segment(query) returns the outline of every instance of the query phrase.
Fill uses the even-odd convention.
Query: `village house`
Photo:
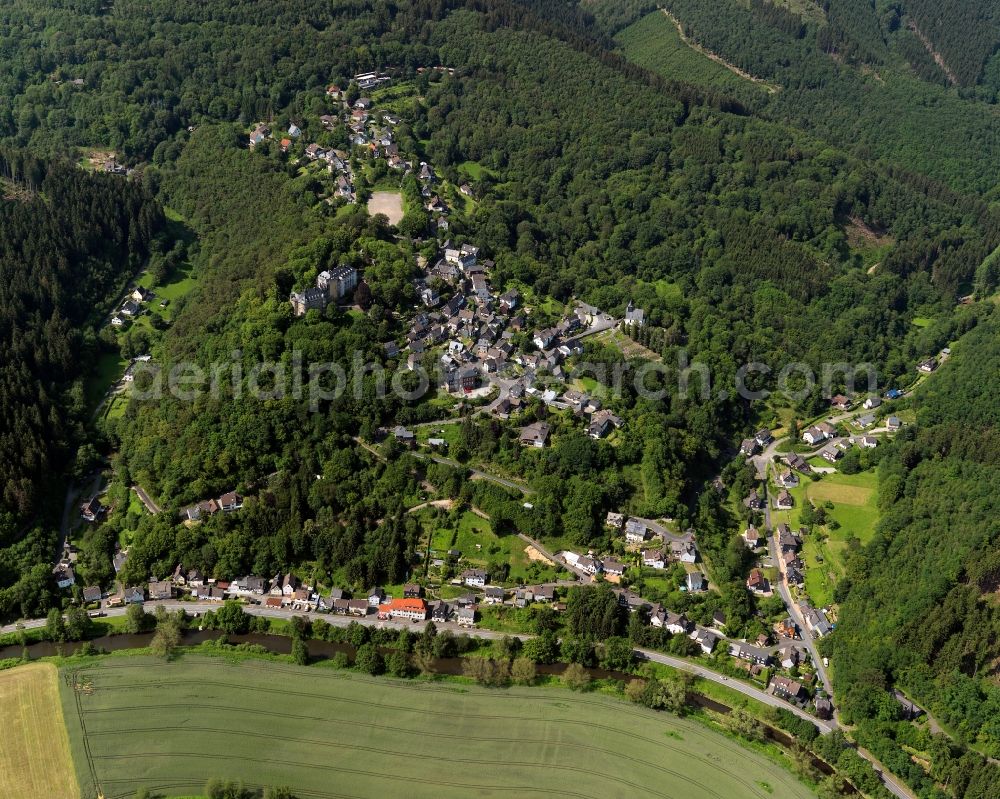
[[[765,649],[745,643],[739,642],[732,642],[729,646],[729,653],[732,657],[744,660],[751,663],[763,666],[769,665],[771,661],[771,654]]]
[[[865,414],[857,418],[853,423],[860,429],[865,429],[874,425],[876,421],[876,418],[874,414]]]
[[[459,626],[466,627],[471,627],[475,626],[476,607],[473,605],[458,608],[455,613],[455,620]]]
[[[624,564],[619,561],[612,559],[606,559],[602,561],[602,569],[604,574],[609,577],[619,577],[623,576],[626,568]]]
[[[231,491],[222,495],[218,500],[218,504],[223,512],[232,512],[243,508],[243,497],[235,491]]]
[[[760,429],[755,434],[755,440],[760,447],[763,448],[769,445],[773,440],[773,435],[769,429]]]
[[[692,564],[697,562],[698,558],[698,551],[696,545],[690,541],[672,541],[670,544],[671,558],[679,562]]]
[[[691,627],[689,620],[683,614],[678,614],[660,607],[653,612],[650,616],[650,622],[652,626],[661,628],[674,635],[680,635],[687,634]]]
[[[798,649],[791,644],[787,644],[778,649],[778,659],[782,667],[788,669],[795,667],[799,664],[801,657]]]
[[[791,530],[790,526],[786,523],[781,523],[777,525],[778,539],[778,543],[781,553],[792,552],[796,552],[801,546],[801,540],[799,536]]]
[[[483,603],[489,605],[494,605],[503,604],[505,597],[505,592],[503,588],[495,586],[485,586],[484,589]]]
[[[752,569],[746,583],[747,587],[753,594],[762,596],[771,594],[771,589],[769,581],[760,569]]]
[[[860,446],[864,449],[873,449],[878,446],[878,442],[877,438],[870,436],[862,436],[859,442]]]
[[[64,589],[69,588],[75,584],[75,573],[70,563],[64,560],[55,566],[52,571],[54,581],[59,589]]]
[[[756,489],[752,489],[749,494],[744,500],[744,506],[751,510],[764,510],[766,506],[766,500],[760,495]]]
[[[535,601],[540,602],[552,602],[555,598],[555,588],[550,585],[545,586],[540,586],[533,588],[532,592]]]
[[[396,442],[407,447],[412,447],[416,441],[416,437],[413,432],[402,426],[396,426],[393,431],[393,436]]]
[[[778,495],[775,501],[775,508],[778,510],[790,510],[794,505],[794,500],[792,496],[788,491],[783,489]]]
[[[600,439],[607,435],[611,429],[619,429],[623,424],[623,420],[619,417],[607,410],[601,410],[593,414],[588,429],[588,435],[594,439]]]
[[[846,411],[850,409],[852,403],[849,398],[841,394],[836,394],[830,401],[830,405],[835,409],[842,411]]]
[[[807,428],[807,430],[802,433],[802,440],[806,443],[813,446],[824,442],[829,437],[823,428],[817,425]]]
[[[775,625],[775,630],[779,636],[791,639],[794,639],[798,637],[798,626],[791,617],[787,617]]]
[[[299,579],[293,573],[285,574],[281,582],[281,594],[286,597],[291,597],[301,584]]]
[[[831,632],[833,628],[826,615],[822,610],[810,607],[803,607],[803,615],[806,626],[816,637],[823,637]]]
[[[358,616],[363,617],[367,615],[371,606],[367,599],[351,599],[347,601],[348,613],[353,616]]]
[[[866,410],[870,410],[875,409],[881,406],[882,402],[881,398],[876,395],[869,395],[863,403],[863,408]]]
[[[266,587],[267,579],[257,576],[249,575],[242,578],[237,579],[233,585],[236,591],[258,595],[264,595]]]
[[[902,427],[902,423],[898,416],[889,416],[886,420],[886,427],[888,431],[893,432],[898,431]]]
[[[799,682],[783,676],[777,675],[772,678],[769,688],[770,692],[775,696],[787,701],[800,700],[803,695],[803,690],[802,686]]]
[[[82,518],[89,522],[94,522],[104,513],[106,509],[101,503],[95,495],[81,505],[80,510]]]
[[[451,616],[452,610],[448,603],[443,601],[439,601],[431,604],[431,620],[436,623],[445,623],[449,621]]]
[[[625,518],[622,514],[614,512],[607,512],[605,525],[611,529],[620,530],[622,529],[625,523]]]
[[[425,600],[416,598],[404,599],[392,599],[389,603],[378,605],[378,615],[380,619],[390,618],[394,620],[400,619],[412,621],[421,621],[427,619],[427,606]]]
[[[703,654],[711,654],[714,649],[719,638],[716,633],[709,629],[699,626],[690,634],[690,638],[698,644],[701,649]]]
[[[805,581],[803,572],[801,570],[803,567],[800,560],[796,565],[788,565],[785,576],[787,581],[791,585],[800,587],[804,586]]]
[[[499,297],[498,305],[499,309],[502,313],[508,314],[515,310],[520,300],[520,292],[516,289],[510,289]]]
[[[645,522],[639,519],[633,518],[629,518],[625,525],[625,537],[628,544],[641,544],[646,540],[648,532]]]
[[[548,424],[544,422],[536,422],[521,428],[519,439],[520,445],[538,448],[544,447],[547,441],[550,429]]]
[[[173,587],[171,582],[167,580],[159,581],[153,580],[148,583],[148,595],[151,600],[162,600],[171,599],[173,595]]]
[[[821,451],[820,456],[829,463],[834,464],[843,456],[843,451],[835,447],[828,446]]]
[[[123,594],[124,602],[127,604],[142,604],[145,599],[143,588],[135,586],[137,587],[126,587]]]
[[[643,567],[661,570],[665,568],[666,564],[666,560],[661,549],[652,549],[650,550],[644,550],[641,552]]]
[[[796,473],[790,470],[783,470],[776,476],[776,482],[780,488],[793,488],[798,486],[800,481]]]
[[[82,595],[84,603],[88,604],[101,601],[103,595],[102,590],[99,586],[88,586],[83,589]]]
[[[744,531],[743,535],[744,543],[751,549],[755,549],[763,545],[764,539],[759,530],[755,526],[751,525]]]
[[[416,598],[421,598],[423,595],[423,590],[422,586],[416,583],[406,583],[403,588],[403,595],[405,599]]]
[[[387,597],[386,592],[380,587],[374,587],[367,592],[367,602],[370,607],[378,607]]]
[[[757,453],[760,448],[755,439],[752,438],[742,439],[740,450],[741,454],[747,457],[751,457]]]
[[[707,582],[703,573],[699,571],[693,571],[686,574],[685,582],[688,593],[697,593],[707,590]]]
[[[784,459],[787,465],[792,469],[800,473],[809,474],[813,471],[804,458],[800,454],[794,453],[789,453]]]
[[[271,135],[270,129],[265,124],[259,124],[251,132],[249,138],[250,147],[252,148],[259,144]]]
[[[827,697],[817,696],[814,700],[814,708],[816,716],[823,720],[828,720],[832,718],[833,712],[833,705]]]
[[[468,586],[481,588],[485,587],[488,580],[488,576],[487,572],[481,569],[469,569],[462,572],[461,577],[463,583]]]

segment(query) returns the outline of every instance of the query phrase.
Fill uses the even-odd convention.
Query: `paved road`
[[[130,489],[135,492],[146,508],[153,515],[160,513],[161,509],[141,486],[133,485]]]
[[[648,649],[636,649],[642,657],[653,662],[660,663],[714,682],[740,692],[760,702],[773,707],[785,709],[804,719],[814,723],[823,734],[828,734],[839,726],[836,721],[823,721],[811,715],[794,705],[754,687],[737,680],[732,679],[685,659],[677,658]]]
[[[534,493],[533,489],[521,483],[497,476],[488,472],[462,464],[453,459],[435,455],[429,455],[422,453],[411,453],[416,457],[425,460],[429,460],[455,468],[467,470],[475,478],[484,479],[527,495]]]
[[[664,542],[673,541],[687,543],[695,540],[695,536],[693,532],[688,532],[677,534],[672,532],[656,520],[637,517],[631,517],[637,519],[645,524],[647,528],[664,540]]]

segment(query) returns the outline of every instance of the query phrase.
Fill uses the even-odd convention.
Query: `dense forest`
[[[619,315],[630,299],[645,310],[647,327],[633,334],[645,357],[663,360],[663,386],[675,385],[684,359],[709,365],[716,383],[729,385],[743,362],[873,363],[885,387],[912,374],[914,363],[963,336],[952,359],[916,398],[917,419],[881,459],[882,521],[874,543],[854,554],[836,596],[843,609],[832,643],[840,701],[862,741],[927,795],[990,796],[991,772],[960,743],[1000,756],[995,677],[998,629],[995,507],[997,321],[989,303],[959,304],[965,296],[988,297],[998,289],[1000,141],[988,88],[997,64],[988,23],[959,58],[960,36],[942,31],[930,3],[822,2],[822,24],[769,2],[666,1],[688,37],[781,88],[772,95],[699,86],[695,75],[655,75],[638,54],[618,51],[613,36],[655,10],[649,2],[606,3],[265,0],[261,2],[121,2],[15,0],[0,12],[0,141],[51,157],[3,156],[0,252],[5,446],[0,618],[45,611],[56,519],[36,520],[41,505],[61,506],[60,480],[93,466],[95,449],[70,466],[89,419],[81,385],[101,345],[94,331],[112,296],[149,255],[162,256],[160,201],[198,241],[186,251],[198,286],[174,307],[169,329],[125,335],[127,355],[154,348],[158,367],[228,363],[242,375],[215,395],[136,401],[89,435],[112,463],[114,504],[128,506],[127,485],[143,484],[167,512],[116,514],[81,543],[80,578],[108,586],[114,550],[130,545],[122,580],[133,584],[169,574],[178,563],[226,577],[296,570],[362,587],[410,578],[422,529],[406,508],[423,488],[488,511],[499,534],[521,531],[595,549],[607,544],[606,511],[623,510],[693,526],[719,592],[710,599],[670,597],[695,619],[722,608],[734,633],[764,632],[744,583],[750,555],[733,533],[737,521],[705,483],[721,472],[733,444],[762,421],[757,408],[733,396],[643,398],[626,386],[614,408],[628,420],[612,447],[531,402],[527,415],[552,422],[555,443],[541,452],[519,446],[516,423],[467,420],[451,450],[461,463],[487,463],[534,490],[529,514],[521,497],[381,441],[383,428],[440,418],[441,405],[377,394],[375,377],[353,357],[393,367],[380,343],[405,337],[418,255],[436,254],[355,205],[322,202],[312,177],[267,146],[246,148],[246,128],[260,120],[309,126],[331,109],[324,87],[363,69],[387,69],[415,90],[396,106],[399,147],[429,161],[453,184],[476,169],[476,202],[452,219],[451,235],[482,247],[494,286],[520,285],[559,304],[580,298]],[[301,397],[254,398],[246,391],[253,365],[263,360],[306,371],[313,363],[336,362],[360,388],[312,407]],[[362,268],[370,296],[363,309],[292,316],[287,294],[338,263]],[[887,692],[895,685],[923,703],[957,736],[954,742],[916,738]],[[72,166],[90,149],[109,148],[144,168],[136,179],[90,175]],[[234,488],[248,497],[243,511],[177,525],[181,507]],[[964,83],[957,89],[906,21],[911,13]],[[629,360],[615,347],[590,342],[585,357],[614,368]],[[817,388],[791,408],[802,419],[829,407]],[[929,778],[903,748],[933,753]],[[722,471],[727,483],[750,487],[745,469]],[[431,77],[416,68],[441,64],[455,70]],[[964,31],[987,17],[958,15]]]
[[[733,1],[671,0],[663,4],[680,22],[688,38],[754,76],[776,83],[782,90],[764,99],[748,100],[745,90],[735,93],[764,117],[811,132],[866,159],[884,159],[906,169],[916,171],[961,191],[993,192],[1000,174],[989,168],[983,172],[983,157],[996,164],[1000,145],[992,109],[984,103],[996,103],[996,91],[985,84],[970,89],[948,90],[949,79],[915,33],[910,30],[902,4],[894,3],[879,14],[870,0],[826,2],[827,11],[821,22],[806,20],[765,0],[744,4]],[[643,4],[605,4],[597,1],[598,9],[613,5],[615,11],[596,10],[597,25],[610,34],[649,13]],[[637,64],[654,67],[656,61],[643,52],[625,52]],[[686,74],[685,79],[698,84],[697,74]],[[992,37],[977,27],[975,36]],[[991,62],[990,75],[1000,70]]]
[[[1000,690],[997,686],[997,643],[1000,633],[997,593],[1000,588],[1000,531],[995,514],[1000,502],[1000,453],[996,445],[1000,359],[1000,321],[995,311],[985,311],[978,325],[955,345],[953,358],[920,393],[916,401],[918,427],[896,440],[892,453],[881,461],[880,522],[875,540],[852,557],[848,581],[840,585],[841,617],[833,644],[839,664],[835,680],[844,697],[842,710],[847,720],[872,723],[895,721],[897,706],[884,690],[896,684],[925,707],[962,742],[972,744],[994,757],[1000,754]],[[940,782],[974,779],[976,758],[955,765],[944,744],[935,747],[935,776]],[[956,785],[955,795],[996,795],[964,791]]]
[[[948,67],[957,77],[963,86],[973,86],[983,80],[986,66],[1000,49],[1000,10],[992,0],[905,0],[904,8],[913,18],[921,33],[929,39]],[[994,81],[997,76],[992,74],[988,78]],[[993,89],[1000,88],[997,84],[993,83]]]
[[[70,165],[42,162],[16,151],[0,153],[0,186],[7,196],[0,201],[0,400],[3,419],[0,434],[5,454],[0,469],[0,616],[11,616],[37,607],[49,587],[49,567],[29,576],[34,565],[50,563],[55,544],[52,530],[57,526],[62,502],[55,497],[62,480],[74,472],[94,465],[75,461],[77,447],[84,442],[89,413],[83,387],[101,349],[95,331],[114,296],[145,259],[163,218],[158,206],[139,184],[126,184],[109,176],[88,175]]]

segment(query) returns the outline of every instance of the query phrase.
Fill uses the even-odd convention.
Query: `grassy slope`
[[[806,591],[814,603],[823,606],[833,601],[833,585],[844,575],[848,540],[854,536],[864,544],[871,540],[878,517],[877,506],[877,474],[873,471],[852,475],[837,473],[824,474],[817,483],[805,479],[799,487],[789,490],[796,502],[792,511],[773,511],[772,518],[774,524],[784,522],[795,528],[799,527],[802,504],[807,498],[817,507],[830,500],[835,508],[827,510],[828,518],[838,521],[839,527],[834,530],[826,526],[818,528],[822,535],[808,536],[803,543],[802,557],[806,567],[805,578]]]
[[[484,795],[509,796],[669,796],[773,799],[810,796],[809,791],[779,767],[692,722],[630,706],[606,697],[540,689],[489,690],[471,686],[372,679],[355,674],[252,661],[237,664],[189,656],[170,665],[139,658],[99,663],[73,674],[90,692],[62,688],[77,769],[86,790],[93,792],[83,745],[85,734],[95,769],[107,797],[127,797],[143,784],[169,796],[192,794],[211,777],[231,778],[258,785],[286,784],[315,798],[342,795],[433,797]]]
[[[675,26],[665,14],[657,11],[642,18],[619,33],[615,38],[630,60],[670,79],[686,81],[698,85],[721,90],[757,90],[763,95],[765,91],[693,49],[682,40]]]
[[[58,797],[62,799],[75,799],[80,796],[75,777],[59,699],[58,676],[55,667],[49,664],[31,664],[0,673],[0,706],[3,710],[4,732],[0,737],[0,797]]]

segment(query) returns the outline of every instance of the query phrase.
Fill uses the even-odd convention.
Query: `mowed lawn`
[[[59,675],[54,665],[38,663],[21,666],[0,673],[0,708],[3,714],[4,730],[0,738],[0,797],[33,797],[59,799],[77,799],[80,795],[71,757],[58,686]]]
[[[209,778],[238,779],[251,786],[284,785],[312,799],[343,797],[446,799],[453,797],[573,797],[577,799],[640,797],[760,799],[813,796],[791,773],[694,722],[640,708],[609,697],[549,688],[492,690],[464,684],[399,681],[318,667],[306,668],[260,661],[235,662],[189,655],[171,664],[137,657],[107,660],[71,673],[78,690],[64,685],[63,697],[75,761],[85,796],[130,797],[141,786],[168,797],[196,794]]]

